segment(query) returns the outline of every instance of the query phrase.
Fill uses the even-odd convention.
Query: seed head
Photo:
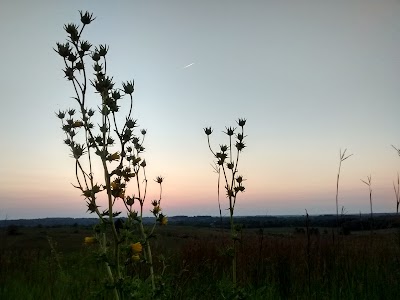
[[[230,127],[226,127],[226,132],[223,132],[229,136],[232,136],[234,134],[234,130],[237,128]]]
[[[240,175],[236,177],[236,180],[239,184],[243,182],[243,176]]]
[[[70,53],[67,59],[72,62],[75,62],[77,58],[73,53]]]
[[[240,127],[244,127],[246,123],[246,119],[242,118],[244,119],[239,118],[237,122],[237,123]]]
[[[236,136],[239,142],[242,142],[244,138],[244,137],[242,133],[238,133]]]
[[[77,42],[79,38],[78,30],[78,26],[72,23],[64,25],[64,29],[70,36],[71,41],[73,42]]]
[[[73,74],[74,70],[74,69],[70,67],[67,67],[63,70],[65,74],[64,78],[65,77],[69,80],[73,80],[74,76]]]
[[[92,117],[94,115],[95,111],[91,109],[89,109],[88,114],[89,117]]]
[[[84,14],[82,11],[79,11],[80,15],[81,21],[84,25],[88,25],[89,24],[96,19],[95,18],[94,16],[93,18],[93,14],[88,12],[87,10]]]
[[[118,92],[120,91],[113,91],[112,94],[112,98],[115,100],[119,100],[121,97],[120,93]]]
[[[132,82],[127,81],[126,83],[122,83],[123,87],[125,93],[131,95],[134,91],[134,80],[130,81]]]
[[[78,70],[83,70],[84,68],[84,64],[80,61],[75,64],[75,68]]]
[[[241,151],[246,147],[244,143],[242,142],[237,142],[236,145],[237,150],[240,151]]]
[[[207,136],[211,135],[212,131],[212,128],[211,127],[208,127],[204,128],[204,131]]]
[[[128,120],[127,118],[126,123],[127,128],[132,128],[137,127],[137,120],[129,119]]]
[[[59,119],[64,119],[65,115],[65,112],[61,111],[60,111],[57,113],[56,114]]]
[[[112,161],[118,161],[120,158],[120,154],[118,152],[114,152],[116,153],[110,154],[107,158],[107,160],[111,162]]]
[[[54,49],[60,56],[64,58],[68,57],[71,52],[71,50],[68,42],[64,44],[59,43],[55,44],[57,45],[57,49]]]
[[[157,178],[156,176],[155,182],[160,183],[158,184],[162,184],[164,178],[162,176],[158,176]]]
[[[81,51],[85,52],[90,50],[90,49],[92,45],[93,44],[91,44],[87,41],[81,41],[80,46]]]
[[[97,51],[93,52],[93,53],[91,57],[93,61],[97,62],[99,61],[101,57],[99,53]]]
[[[134,203],[134,197],[127,196],[126,199],[126,201],[127,205],[132,206]]]
[[[98,49],[96,49],[96,53],[97,51],[99,55],[105,57],[108,51],[109,47],[106,45],[100,45]]]
[[[90,201],[92,202],[87,202],[88,210],[86,210],[91,212],[89,213],[92,213],[96,211],[97,207],[100,207],[96,205],[94,201]]]
[[[147,161],[143,160],[140,165],[140,166],[144,168],[145,166],[146,168],[146,162]]]

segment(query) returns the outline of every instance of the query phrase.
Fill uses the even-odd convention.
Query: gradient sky
[[[2,0],[0,4],[1,67],[0,78],[1,94],[0,127],[1,152],[0,159],[0,219],[77,216],[88,216],[84,200],[71,185],[74,181],[74,162],[63,142],[64,137],[54,112],[73,106],[73,88],[63,77],[61,58],[52,50],[56,42],[65,42],[63,24],[70,22],[80,23],[78,10],[91,11],[97,18],[86,30],[84,38],[95,44],[109,44],[108,69],[119,87],[121,81],[135,80],[135,115],[142,127],[148,130],[145,158],[148,163],[148,178],[164,175],[163,208],[167,215],[217,215],[216,184],[218,180],[211,167],[213,158],[207,147],[203,128],[210,125],[215,129],[211,139],[214,146],[227,142],[222,131],[239,117],[247,118],[247,147],[241,157],[239,169],[247,180],[245,193],[239,195],[236,215],[253,215],[304,214],[304,208],[311,214],[334,213],[336,181],[340,148],[355,154],[342,164],[339,203],[348,213],[369,212],[368,187],[359,180],[372,176],[373,202],[375,212],[395,212],[395,198],[392,184],[400,167],[400,159],[390,144],[400,147],[400,1],[351,0],[327,1],[183,1],[106,1]],[[157,185],[153,182],[150,187],[148,202],[158,195]],[[227,208],[227,201],[222,198],[222,208]]]

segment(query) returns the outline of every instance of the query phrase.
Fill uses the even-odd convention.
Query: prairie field
[[[237,269],[238,283],[234,290],[231,285],[231,258],[229,253],[230,237],[226,229],[171,225],[160,229],[158,235],[151,239],[155,259],[154,266],[157,273],[158,291],[152,295],[146,282],[148,268],[139,264],[135,265],[125,264],[126,272],[137,285],[134,291],[130,293],[132,299],[347,299],[398,299],[400,292],[400,230],[392,229],[361,231],[347,235],[332,235],[331,229],[303,230],[291,228],[273,228],[243,229],[239,240]],[[111,289],[107,289],[104,265],[96,257],[96,245],[84,245],[84,238],[94,233],[91,227],[68,226],[55,228],[36,227],[32,228],[1,228],[0,242],[0,299],[112,299]]]

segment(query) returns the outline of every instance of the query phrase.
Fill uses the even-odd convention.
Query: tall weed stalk
[[[346,153],[347,149],[346,149],[342,152],[340,149],[340,153],[339,166],[337,175],[336,192],[336,225],[337,231],[339,228],[339,211],[338,207],[339,207],[338,203],[339,189],[339,182],[341,170],[342,162],[343,162],[347,159],[353,155],[354,154],[347,155],[346,157]]]
[[[370,222],[371,234],[373,234],[373,225],[374,227],[373,218],[373,213],[372,200],[372,196],[371,179],[371,175],[369,176],[367,176],[367,181],[361,180],[363,183],[367,185],[369,189],[369,193],[370,209]]]
[[[237,123],[239,127],[239,133],[235,133],[236,128],[232,127],[226,127],[226,131],[224,132],[228,137],[228,144],[221,144],[218,151],[214,151],[210,143],[210,136],[213,132],[211,127],[204,128],[204,131],[207,136],[208,147],[216,160],[216,172],[220,175],[222,170],[222,179],[225,184],[226,196],[228,200],[228,206],[230,221],[230,227],[232,242],[232,247],[230,250],[230,254],[232,257],[232,282],[236,287],[237,277],[237,243],[240,239],[239,235],[240,227],[234,224],[234,212],[238,193],[244,192],[245,188],[243,184],[244,179],[242,175],[238,175],[239,156],[245,147],[244,141],[245,137],[244,132],[244,127],[246,123],[246,119],[238,119]],[[218,181],[220,180],[221,176],[218,176]],[[218,196],[219,194],[219,188],[218,190]],[[218,182],[218,187],[220,186]]]
[[[107,69],[107,56],[109,48],[106,44],[95,47],[83,37],[84,30],[95,20],[92,13],[80,11],[80,26],[70,22],[64,26],[67,36],[66,43],[57,43],[55,50],[63,60],[64,66],[63,72],[67,80],[72,84],[74,92],[75,107],[56,113],[61,122],[61,127],[65,135],[64,143],[69,147],[74,162],[76,182],[73,186],[82,193],[86,201],[88,212],[96,214],[100,222],[96,227],[94,236],[85,238],[85,244],[97,243],[99,247],[99,260],[103,262],[109,279],[108,288],[112,288],[116,300],[122,296],[122,291],[133,287],[131,278],[126,275],[126,265],[142,263],[148,265],[153,292],[155,289],[155,278],[150,245],[148,239],[153,233],[156,224],[166,225],[168,219],[160,210],[163,177],[157,177],[156,181],[161,189],[159,199],[153,201],[151,211],[155,218],[154,225],[148,234],[143,226],[143,207],[147,193],[146,161],[142,157],[145,150],[143,143],[147,133],[145,129],[140,130],[140,136],[135,131],[139,124],[133,117],[133,103],[134,81],[123,82],[121,88],[117,88]],[[89,91],[93,88],[100,100],[95,109],[89,107]],[[115,219],[122,213],[115,208],[117,203],[125,209],[127,220]],[[100,209],[99,197],[105,194],[106,202],[105,209]],[[94,172],[97,163],[101,165],[100,175]],[[89,80],[90,74],[88,64],[92,64],[93,78]],[[133,181],[133,192],[128,190],[128,183]],[[121,119],[122,107],[126,107],[125,114]],[[139,205],[139,212],[133,208],[135,203]]]

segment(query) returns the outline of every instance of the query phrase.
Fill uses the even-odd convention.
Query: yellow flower
[[[161,225],[167,225],[168,221],[168,218],[165,216],[163,216],[161,220]]]
[[[140,260],[140,256],[138,254],[134,254],[134,256],[133,254],[131,258],[132,260],[132,261],[136,262]]]
[[[137,243],[131,244],[132,253],[133,252],[135,254],[140,253],[142,250],[142,244],[139,242],[135,242]]]
[[[94,237],[85,237],[84,239],[84,243],[87,244],[92,244],[96,243],[96,238]]]

